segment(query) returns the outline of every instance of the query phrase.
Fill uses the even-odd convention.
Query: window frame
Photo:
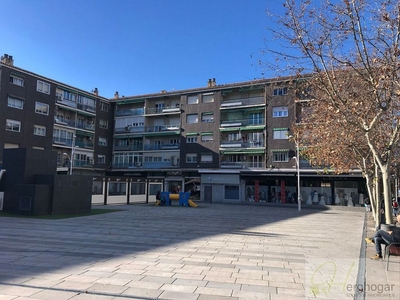
[[[187,153],[186,156],[185,160],[187,164],[188,163],[197,163],[197,153]]]
[[[201,113],[201,122],[208,123],[213,123],[214,121],[214,113],[212,112],[205,112]]]
[[[211,163],[213,162],[213,158],[212,153],[202,153],[200,157],[200,162],[203,163]],[[209,160],[208,158],[206,161],[205,157],[206,158],[210,157],[211,159]]]
[[[47,115],[48,117],[50,109],[50,105],[42,102],[36,101],[35,104],[35,113],[43,115]],[[47,112],[43,112],[43,111],[37,108],[39,104],[40,105],[43,107],[46,107],[47,108]]]
[[[107,138],[103,137],[99,137],[98,140],[98,145],[101,146],[107,146],[108,142],[107,143]]]
[[[289,151],[276,151],[272,150],[272,161],[275,162],[289,162]]]
[[[198,104],[199,103],[199,99],[198,95],[188,95],[187,98],[187,104],[190,105]],[[195,98],[196,96],[196,100]]]
[[[9,95],[8,94],[7,102],[7,106],[13,108],[23,110],[24,108],[25,101],[21,99],[16,98]],[[15,105],[11,105],[10,103],[10,100],[15,101],[13,102],[19,101],[21,105],[20,106],[13,104]]]
[[[273,129],[273,139],[276,140],[285,140],[289,139],[289,129],[287,128],[275,128],[277,129]]]
[[[37,91],[45,94],[50,94],[51,86],[49,83],[39,80],[37,80]],[[46,86],[48,89],[47,91],[45,88]]]
[[[46,126],[35,124],[34,125],[34,133],[32,133],[36,136],[43,136],[45,137],[47,133],[47,129]],[[38,130],[42,131],[40,132],[36,131]],[[40,134],[42,132],[45,134]]]
[[[198,113],[194,113],[196,114],[187,114],[186,117],[186,123],[189,124],[197,124],[199,120],[198,115]],[[189,118],[191,118],[191,117],[195,118],[195,122],[189,122]]]
[[[272,117],[275,118],[282,118],[287,117],[289,116],[288,111],[288,106],[277,106],[272,108]]]
[[[22,127],[21,121],[10,119],[6,119],[6,131],[17,132],[21,132],[21,125]],[[19,130],[14,130],[14,126],[11,126],[11,129],[7,129],[9,128],[9,124],[16,125],[17,125],[18,129]]]
[[[25,79],[21,77],[11,74],[10,77],[10,83],[11,83],[18,86],[24,87],[25,85]]]

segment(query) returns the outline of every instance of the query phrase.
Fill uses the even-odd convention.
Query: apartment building
[[[57,168],[60,173],[67,173],[71,171],[71,165],[75,174],[103,175],[111,156],[111,149],[107,143],[112,141],[113,111],[108,99],[99,96],[97,89],[90,93],[14,66],[13,56],[5,55],[1,57],[0,72],[0,149],[17,148],[51,149],[57,153]],[[2,151],[0,151],[0,165],[2,160]]]
[[[97,89],[87,92],[13,66],[13,57],[3,55],[0,67],[0,133],[0,148],[23,147],[42,149],[52,149],[57,152],[59,172],[70,172],[72,159],[73,173],[94,175],[94,192],[112,195],[155,195],[158,190],[191,191],[205,201],[294,203],[298,192],[297,186],[296,145],[289,137],[291,129],[301,117],[302,100],[295,96],[293,78],[275,78],[220,85],[212,77],[202,87],[176,91],[162,91],[146,95],[120,96],[117,91],[112,99],[100,97]],[[345,204],[351,199],[354,204],[360,203],[360,194],[365,194],[365,183],[360,173],[338,175],[321,173],[313,168],[300,155],[300,196],[305,204]]]

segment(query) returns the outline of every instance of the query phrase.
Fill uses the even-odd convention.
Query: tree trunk
[[[381,167],[382,174],[383,192],[384,196],[385,216],[385,220],[384,220],[386,224],[392,224],[393,221],[392,216],[392,209],[390,193],[390,178],[388,169],[389,169],[387,165],[384,166],[386,167],[382,168]]]

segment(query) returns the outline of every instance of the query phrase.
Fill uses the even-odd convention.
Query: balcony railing
[[[72,127],[75,127],[76,122],[74,121],[69,120],[62,118],[55,118],[55,123],[61,125]]]
[[[143,145],[114,145],[114,150],[117,151],[143,151]]]
[[[145,145],[144,150],[164,150],[179,149],[180,145],[175,143],[176,144],[155,144]]]
[[[75,158],[73,166],[74,168],[77,167],[92,167],[93,165],[93,161],[92,159],[88,160],[76,160]]]
[[[60,137],[53,137],[53,143],[56,144],[57,144],[65,146],[72,146],[72,144],[73,140],[71,139],[64,138]]]
[[[255,119],[247,118],[248,119],[243,119],[225,120],[221,120],[221,127],[227,127],[244,126],[248,126],[265,125],[265,118],[259,118]]]
[[[95,125],[91,123],[83,123],[77,122],[76,127],[77,128],[88,130],[94,131],[95,129]]]
[[[173,169],[178,168],[178,165],[174,165],[170,162],[144,162],[146,163],[138,162],[131,162],[129,163],[113,163],[113,165],[112,165],[114,169],[139,169],[143,168],[150,169],[164,169],[168,168],[169,169]]]
[[[138,109],[133,109],[117,110],[115,113],[115,114],[117,117],[122,116],[133,116],[144,115],[144,108],[136,108]]]
[[[222,140],[220,143],[220,147],[223,148],[264,148],[265,146],[265,141],[263,140],[258,140],[248,141],[244,142],[243,140],[232,141],[226,140]]]
[[[221,161],[220,167],[223,168],[243,169],[265,169],[266,167],[266,166],[265,162],[235,162]]]
[[[146,108],[146,114],[156,114],[179,113],[181,112],[180,107],[180,105],[177,105],[173,106],[168,106],[160,108]]]
[[[228,108],[237,107],[250,106],[260,104],[264,104],[265,102],[264,97],[253,97],[255,98],[238,99],[234,100],[230,100],[222,101],[221,104],[221,109]]]
[[[156,132],[175,131],[180,130],[180,125],[159,125],[157,126],[133,126],[119,127],[115,128],[115,133],[137,133],[152,132]]]
[[[75,145],[76,144],[79,148],[92,149],[94,148],[94,143],[92,142],[86,142],[80,141],[76,141]]]

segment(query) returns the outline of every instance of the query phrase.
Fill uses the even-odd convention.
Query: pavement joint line
[[[357,288],[354,295],[354,300],[364,300],[365,298],[365,291],[363,287],[367,286],[366,285],[366,245],[365,238],[367,235],[367,213],[365,213],[363,231],[363,235],[361,241],[360,257],[357,278],[356,283],[357,287],[360,286],[363,288],[361,290]]]
[[[113,293],[99,292],[94,292],[85,290],[73,289],[66,289],[50,287],[45,287],[36,285],[20,284],[13,284],[5,282],[0,281],[0,285],[13,286],[31,288],[46,290],[55,291],[71,292],[79,294],[88,294],[92,295],[109,296],[116,297],[124,299],[125,298],[131,299],[148,300],[166,300],[168,299],[158,298],[140,297],[132,295],[122,295]]]

